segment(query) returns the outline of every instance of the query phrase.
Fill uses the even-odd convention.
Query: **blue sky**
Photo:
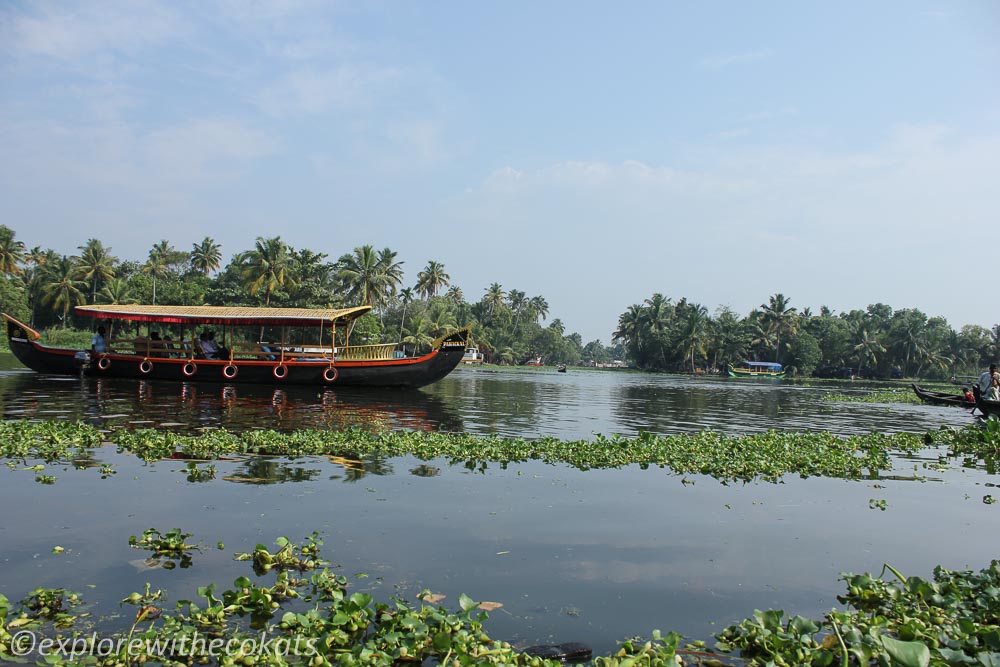
[[[208,234],[223,244],[224,255],[249,248],[256,236],[271,236],[336,257],[363,243],[398,250],[410,283],[428,260],[439,260],[471,301],[492,282],[547,298],[552,314],[586,339],[609,342],[620,312],[658,292],[745,314],[780,291],[798,308],[858,309],[878,301],[946,317],[953,326],[1000,323],[996,300],[975,286],[992,286],[1000,240],[1000,4],[994,2],[532,3],[240,1],[3,2],[0,11],[0,216],[27,243],[71,253],[89,237],[102,238],[119,257],[139,259],[162,237],[185,250]]]

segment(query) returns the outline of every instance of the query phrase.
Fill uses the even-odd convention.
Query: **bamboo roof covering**
[[[276,326],[307,326],[325,323],[332,323],[336,320],[349,321],[371,311],[371,306],[337,309],[277,308],[249,307],[144,305],[91,305],[76,307],[75,312],[81,315],[104,319],[175,324],[201,324],[246,326],[253,325]]]

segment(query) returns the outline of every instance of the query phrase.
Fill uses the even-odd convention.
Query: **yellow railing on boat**
[[[152,340],[142,337],[130,339],[114,339],[109,342],[109,351],[118,354],[133,354],[138,356],[154,358],[204,358],[198,341],[192,345],[191,341],[174,341]],[[320,359],[330,360],[331,350],[323,350],[313,347],[302,347],[286,346],[283,350],[280,344],[236,343],[217,359],[269,360]],[[336,360],[363,361],[388,360],[395,358],[396,343],[365,345],[336,348]]]

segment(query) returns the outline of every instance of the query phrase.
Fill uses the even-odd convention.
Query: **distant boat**
[[[910,384],[917,396],[924,402],[937,405],[949,405],[970,408],[975,408],[976,404],[975,400],[968,400],[964,394],[958,394],[926,390],[915,384]]]
[[[460,363],[467,364],[478,364],[485,363],[485,357],[479,350],[477,346],[471,345],[466,348]]]
[[[762,377],[783,378],[785,373],[781,364],[773,362],[744,361],[737,367],[730,366],[727,374],[731,377]]]
[[[540,356],[528,360],[524,365],[529,366],[542,366],[542,359]]]
[[[556,368],[557,372],[563,373],[567,372],[567,367],[564,365],[560,365]]]

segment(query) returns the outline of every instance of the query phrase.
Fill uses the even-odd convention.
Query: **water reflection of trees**
[[[308,468],[285,461],[262,457],[253,457],[244,461],[236,471],[223,478],[227,481],[258,485],[274,484],[278,483],[311,481],[317,478],[321,471],[314,468]]]

